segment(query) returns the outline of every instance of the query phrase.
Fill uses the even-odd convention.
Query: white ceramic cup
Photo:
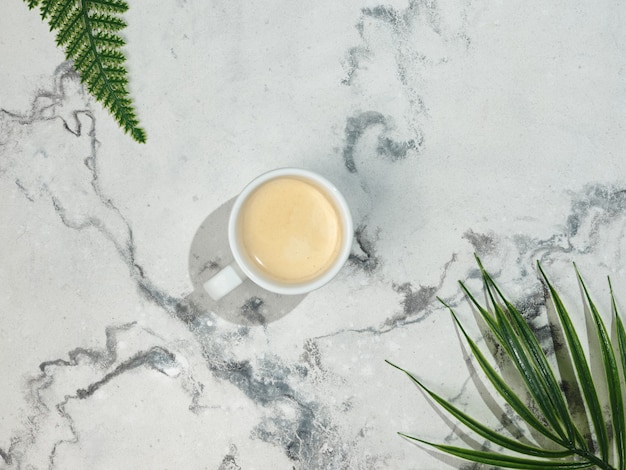
[[[353,238],[353,224],[351,214],[346,200],[333,184],[318,174],[307,170],[295,168],[281,168],[262,174],[249,183],[237,197],[230,214],[228,228],[228,240],[234,259],[232,263],[221,270],[204,284],[204,288],[213,299],[217,301],[240,285],[244,280],[249,279],[261,287],[273,293],[285,295],[298,295],[305,294],[321,287],[335,277],[345,263],[349,256]],[[271,180],[283,177],[292,177],[309,183],[322,192],[335,208],[341,229],[341,238],[338,253],[330,265],[322,272],[312,279],[300,282],[283,282],[276,279],[261,270],[249,257],[241,239],[240,214],[243,206],[251,195],[260,187]]]

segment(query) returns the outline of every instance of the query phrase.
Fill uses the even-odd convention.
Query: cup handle
[[[203,286],[206,291],[213,300],[218,301],[227,294],[240,285],[247,277],[235,261],[224,268],[203,284]]]

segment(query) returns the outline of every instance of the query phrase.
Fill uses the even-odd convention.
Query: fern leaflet
[[[67,58],[71,60],[88,90],[115,118],[124,131],[129,133],[136,142],[145,143],[146,134],[139,124],[128,90],[128,72],[124,65],[126,59],[121,49],[126,43],[119,33],[127,26],[121,15],[129,9],[125,0],[25,0],[30,9],[39,7],[42,19],[47,20],[51,31],[55,31],[57,45],[64,48]]]

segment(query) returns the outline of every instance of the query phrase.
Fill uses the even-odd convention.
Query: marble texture
[[[626,230],[626,55],[625,4],[613,1],[497,2],[480,1],[378,0],[246,2],[179,0],[152,5],[131,1],[126,36],[132,95],[149,141],[143,146],[132,141],[84,90],[44,23],[21,0],[5,0],[0,18],[0,406],[0,469],[437,469],[474,467],[399,438],[398,431],[459,445],[464,438],[407,379],[384,362],[385,358],[408,368],[444,396],[498,425],[499,417],[488,412],[452,320],[436,298],[445,298],[470,324],[473,317],[456,280],[480,292],[473,254],[477,253],[508,294],[521,307],[549,348],[543,291],[533,263],[539,260],[573,307],[581,303],[571,263],[576,261],[599,305],[608,312],[608,274],[624,306]],[[228,202],[257,174],[284,165],[317,170],[341,188],[352,207],[356,229],[353,254],[335,282],[295,300],[242,291],[230,307],[211,303],[198,288],[201,279],[227,262],[222,222]]]

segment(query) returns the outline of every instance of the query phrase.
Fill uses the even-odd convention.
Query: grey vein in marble
[[[413,139],[403,142],[399,142],[387,136],[388,132],[394,128],[392,120],[380,113],[375,111],[368,111],[349,118],[346,123],[345,136],[346,142],[343,151],[343,157],[346,168],[353,173],[357,172],[354,156],[356,147],[364,133],[369,129],[373,127],[383,127],[377,138],[376,154],[384,158],[394,161],[406,158],[409,150],[418,150],[421,142]]]

